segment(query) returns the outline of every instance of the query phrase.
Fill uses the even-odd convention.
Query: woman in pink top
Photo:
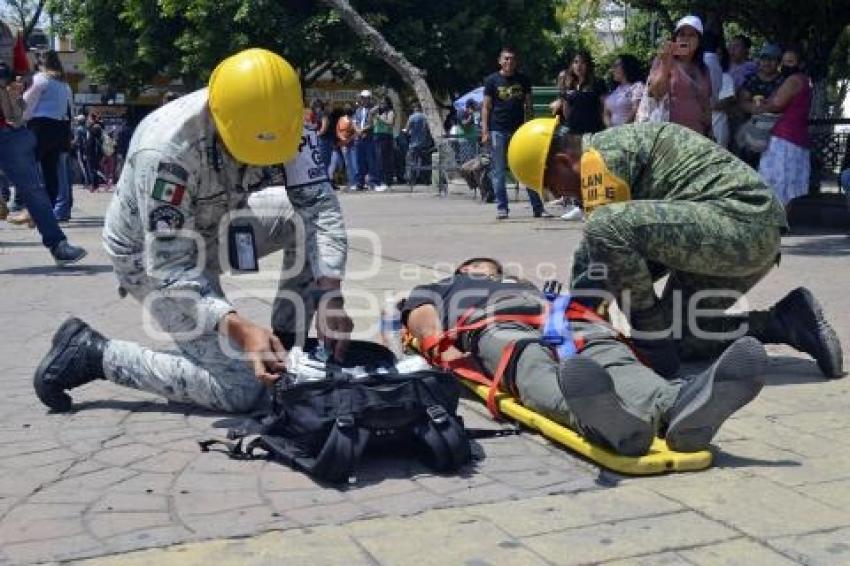
[[[780,113],[781,115],[774,127],[768,147],[762,155],[759,165],[759,172],[765,180],[775,191],[780,201],[787,205],[791,200],[808,192],[810,177],[810,159],[808,125],[812,91],[809,78],[802,72],[799,52],[789,48],[782,56],[781,74],[784,78],[782,84],[767,100],[756,106],[756,113]]]
[[[648,81],[648,93],[658,101],[669,95],[669,121],[685,126],[706,136],[711,136],[711,97],[712,89],[709,74],[704,62],[702,41],[703,27],[701,20],[695,16],[686,16],[676,24],[674,40],[665,44],[653,64]]]

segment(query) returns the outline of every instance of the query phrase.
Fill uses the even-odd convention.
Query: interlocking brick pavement
[[[262,563],[263,558],[287,556],[286,564],[349,564],[450,563],[579,563],[611,560],[629,564],[805,561],[824,564],[850,561],[850,549],[845,542],[850,525],[850,419],[847,415],[850,381],[824,382],[811,361],[785,348],[775,347],[769,383],[760,398],[729,422],[717,439],[716,467],[706,472],[654,478],[624,478],[602,471],[533,435],[478,440],[477,452],[486,457],[459,475],[438,477],[414,462],[386,457],[366,462],[355,485],[335,490],[272,462],[234,462],[219,454],[201,454],[196,441],[222,435],[225,416],[164,402],[150,395],[99,382],[74,391],[75,413],[49,416],[32,393],[31,374],[57,325],[68,315],[79,315],[107,335],[163,347],[143,334],[138,304],[118,298],[106,256],[99,248],[99,223],[109,196],[78,193],[78,207],[66,233],[91,251],[80,268],[62,271],[53,268],[35,233],[0,224],[0,366],[4,392],[0,410],[0,565],[113,556],[122,563]],[[346,283],[346,293],[403,291],[446,270],[448,264],[472,255],[496,255],[523,267],[529,279],[566,278],[571,254],[581,236],[581,224],[536,220],[517,203],[511,221],[495,223],[494,211],[456,190],[447,200],[426,193],[342,196],[348,228],[375,231],[381,249],[372,249],[365,238],[353,238],[349,270],[358,277]],[[783,261],[748,298],[755,306],[766,307],[798,284],[807,284],[819,295],[846,344],[850,331],[843,281],[849,274],[850,241],[844,235],[803,235],[784,238]],[[238,308],[260,322],[268,319],[269,301],[249,295],[256,285],[227,276],[225,289],[246,293]],[[478,402],[464,400],[461,411],[471,426],[494,426]],[[356,316],[357,331],[374,330],[377,312]],[[175,545],[174,552],[120,553]],[[263,259],[262,268],[275,271],[279,256]],[[251,538],[182,546],[178,544],[246,536]],[[381,259],[373,273],[361,276],[377,255]]]

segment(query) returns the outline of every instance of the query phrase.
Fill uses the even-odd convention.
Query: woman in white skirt
[[[759,171],[767,184],[773,188],[781,202],[787,206],[791,200],[808,192],[810,173],[810,158],[808,128],[808,118],[810,110],[812,91],[809,77],[802,72],[799,54],[794,50],[789,49],[783,54],[781,72],[785,78],[778,90],[765,101],[756,105],[757,113],[781,113],[780,117],[772,131],[768,147],[762,155],[759,166]]]

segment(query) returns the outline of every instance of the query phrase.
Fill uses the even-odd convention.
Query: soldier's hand
[[[325,344],[331,349],[336,360],[342,360],[345,356],[353,326],[353,321],[345,310],[343,299],[337,292],[326,296],[317,304],[316,325],[317,337],[321,343]]]
[[[285,367],[284,363],[286,352],[280,341],[271,329],[261,327],[241,317],[235,313],[230,313],[222,321],[222,332],[236,343],[245,353],[254,371],[256,377],[262,382],[267,385],[274,383],[280,376]]]

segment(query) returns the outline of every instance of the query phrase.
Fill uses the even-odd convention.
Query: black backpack
[[[344,482],[353,477],[359,460],[367,448],[387,451],[407,448],[415,452],[421,461],[436,472],[452,472],[471,461],[470,441],[456,412],[461,388],[451,373],[431,370],[402,374],[394,370],[395,357],[389,350],[377,344],[353,341],[343,364],[328,363],[326,379],[299,382],[296,375],[284,374],[276,384],[272,394],[272,411],[257,426],[255,421],[231,430],[228,436],[237,444],[227,444],[231,458],[256,458],[255,452],[261,448],[270,457],[305,472],[314,478],[330,482]],[[360,365],[362,374],[355,377],[342,369]],[[202,451],[219,442],[214,440],[201,443]],[[259,435],[246,443],[249,434]]]

